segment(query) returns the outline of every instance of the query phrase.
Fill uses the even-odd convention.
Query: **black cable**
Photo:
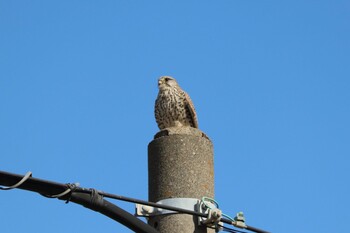
[[[23,176],[0,171],[0,185],[13,186],[13,183],[17,183],[16,188],[37,192],[45,196],[53,197],[57,197],[58,199],[75,202],[81,204],[85,206],[84,203],[79,203],[71,197],[77,197],[80,195],[86,194],[90,197],[96,194],[101,195],[103,200],[104,197],[135,203],[155,207],[175,211],[181,213],[207,218],[209,214],[206,214],[194,211],[167,205],[150,202],[108,193],[91,189],[70,186],[69,184],[62,184],[30,177],[22,182],[21,179],[23,180]],[[246,230],[253,231],[259,233],[270,233],[247,225],[245,227]],[[234,221],[224,218],[223,217],[220,221],[231,225],[236,226]],[[86,206],[87,208],[94,209],[91,205],[90,206]],[[139,220],[145,225],[150,226]],[[118,210],[117,212],[113,214],[119,214]],[[17,182],[21,182],[20,186]],[[109,204],[117,207],[111,203]],[[104,214],[103,212],[99,211],[100,212]],[[108,216],[112,218],[111,216],[107,215]]]
[[[138,199],[132,198],[127,197],[113,194],[104,192],[102,191],[98,191],[99,194],[107,198],[109,198],[123,201],[127,202],[140,204],[159,208],[175,211],[179,213],[189,214],[192,215],[202,217],[207,217],[208,215],[206,214],[194,211],[176,207],[167,205],[150,202]],[[89,189],[77,187],[76,192],[89,193],[92,191]]]
[[[92,195],[84,193],[75,193],[77,192],[72,193],[70,198],[72,202],[83,205],[85,207],[90,209],[101,213],[122,224],[132,230],[138,233],[160,233],[156,229],[152,227],[133,215],[108,201],[103,199],[103,197],[96,192],[92,190]]]
[[[196,216],[203,217],[207,218],[209,216],[206,214],[202,213],[185,209],[180,208],[172,206],[150,202],[145,201],[137,199],[131,198],[113,194],[107,193],[102,191],[98,191],[100,194],[106,197],[110,198],[138,204],[146,205],[159,208],[176,211],[176,212],[181,213],[188,214]],[[245,229],[251,231],[258,233],[268,233],[270,232],[266,231],[253,227],[246,225]],[[219,221],[235,226],[231,220],[224,218],[223,218]],[[89,192],[89,190],[88,189],[80,188],[78,187],[76,191],[79,192]]]
[[[87,208],[94,210],[120,223],[134,231],[140,233],[159,233],[157,230],[133,215],[128,212],[109,202],[103,199],[103,196],[99,195],[98,193],[91,190],[87,193],[79,193],[74,191],[65,193],[70,188],[67,185],[35,178],[28,178],[26,181],[16,188],[32,191],[47,196],[58,196],[57,198],[61,200],[71,201],[84,206]],[[11,186],[17,183],[23,179],[23,176],[0,171],[0,185]],[[75,188],[71,186],[72,189]]]
[[[223,229],[221,230],[225,232],[238,233],[248,233],[248,232],[237,230],[232,228],[226,227],[222,225],[219,226]],[[214,229],[216,230],[218,228],[212,226],[207,228]]]
[[[234,229],[223,226],[222,225],[223,231],[229,232],[240,233],[247,233],[247,232]]]
[[[11,185],[7,187],[0,187],[0,190],[9,190],[14,189],[18,187],[28,180],[32,175],[32,172],[28,171],[30,172],[27,172],[25,176],[23,176],[23,178],[15,184]]]

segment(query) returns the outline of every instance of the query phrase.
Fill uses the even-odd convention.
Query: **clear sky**
[[[275,232],[293,233],[298,232],[349,232],[350,185],[350,122],[350,2],[345,0],[330,1],[243,1],[239,0],[199,1],[36,1],[20,1],[0,1],[0,170],[21,174],[32,171],[34,177],[63,183],[78,182],[84,187],[91,187],[120,195],[147,200],[147,145],[158,131],[153,114],[154,103],[157,93],[157,78],[162,75],[172,75],[190,95],[196,107],[200,128],[213,140],[215,155],[215,197],[224,213],[233,216],[239,211],[243,211],[249,225]],[[106,217],[75,204],[45,198],[35,193],[20,190],[0,191],[0,205],[1,233],[40,232],[62,233],[132,232]],[[134,205],[117,201],[116,204],[133,213]]]

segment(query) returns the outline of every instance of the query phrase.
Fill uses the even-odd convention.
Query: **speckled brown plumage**
[[[180,88],[175,79],[169,76],[163,76],[159,78],[158,83],[159,92],[155,104],[155,117],[159,128],[162,129],[172,127],[182,127],[187,126],[195,128],[198,128],[198,123],[196,114],[194,106],[188,94]]]

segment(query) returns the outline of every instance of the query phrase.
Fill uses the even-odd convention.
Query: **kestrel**
[[[186,92],[182,90],[175,79],[169,76],[163,76],[159,78],[158,83],[159,92],[157,98],[155,102],[155,116],[159,129],[164,129],[170,127],[180,127],[187,126],[195,128],[198,128],[198,123],[196,114],[194,106],[189,96]]]

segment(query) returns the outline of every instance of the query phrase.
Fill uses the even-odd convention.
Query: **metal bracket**
[[[199,225],[203,225],[211,227],[215,227],[218,231],[222,228],[222,224],[221,226],[220,221],[222,217],[222,212],[221,210],[217,208],[217,203],[213,203],[209,201],[205,201],[205,199],[203,199],[197,203],[197,211],[201,213],[208,214],[208,216],[207,218],[201,217],[198,218],[198,223]]]
[[[218,209],[210,209],[208,213],[208,217],[205,219],[202,218],[201,224],[206,225],[214,225],[218,223],[219,222],[220,222],[222,215],[222,211]]]
[[[199,200],[198,199],[190,198],[169,198],[171,199],[166,199],[158,201],[157,204],[161,204],[170,206],[184,209],[194,211],[196,210],[196,207]],[[148,206],[146,205],[136,204],[136,216],[141,216],[146,217],[158,215],[173,214],[177,214],[178,212],[155,207]]]

